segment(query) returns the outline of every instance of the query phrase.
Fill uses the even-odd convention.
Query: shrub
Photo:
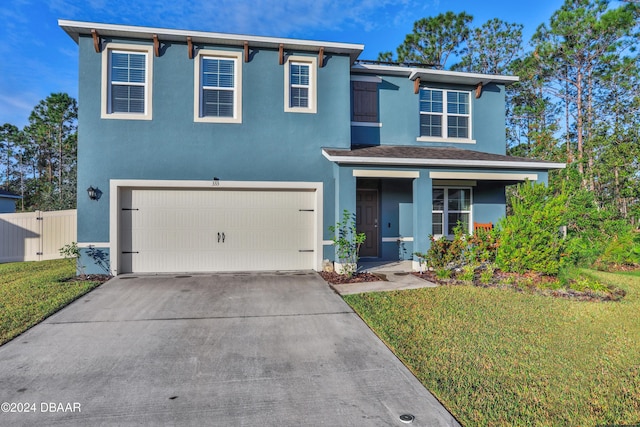
[[[567,200],[565,195],[553,195],[545,185],[526,182],[519,186],[512,196],[511,201],[512,214],[502,219],[499,225],[501,232],[501,239],[496,258],[499,268],[505,271],[521,273],[532,271],[547,274],[557,274],[561,265],[561,256],[564,242],[558,231],[563,222],[563,214],[566,208]]]
[[[440,269],[436,269],[435,273],[437,278],[442,280],[443,279],[447,279],[451,278],[452,273],[450,269],[444,268],[438,268]]]
[[[458,224],[454,229],[454,235],[452,240],[442,237],[437,239],[431,235],[429,237],[431,244],[429,250],[424,254],[418,252],[414,253],[420,260],[421,264],[434,269],[440,269],[456,267],[463,267],[467,265],[477,266],[480,263],[492,263],[495,261],[499,238],[499,232],[496,228],[489,231],[483,230],[477,230],[475,234],[471,235],[467,235],[464,230],[462,224]]]
[[[499,244],[499,231],[496,227],[490,230],[480,229],[475,231],[473,235],[469,236],[469,252],[471,261],[477,263],[494,263],[496,258],[497,249]]]
[[[566,187],[561,190],[570,196],[567,200],[567,208],[563,216],[563,222],[567,227],[567,239],[565,247],[565,255],[564,263],[568,265],[585,266],[592,266],[600,258],[612,239],[630,232],[631,228],[627,220],[619,218],[619,212],[614,208],[606,206],[602,207],[597,203],[594,193],[590,191],[575,189],[569,192]]]
[[[342,220],[334,226],[330,226],[329,229],[334,235],[333,240],[337,250],[337,254],[341,267],[340,273],[350,278],[354,275],[357,269],[357,263],[359,259],[359,251],[361,244],[365,242],[366,236],[364,233],[357,233],[355,222],[355,214],[351,214],[348,210],[344,210]]]
[[[60,255],[67,259],[71,260],[76,268],[76,272],[82,277],[86,277],[85,270],[84,271],[85,266],[81,262],[81,255],[80,250],[76,242],[72,242],[69,244],[65,245],[61,248],[59,250]]]
[[[611,238],[597,261],[597,265],[607,267],[625,265],[636,265],[640,263],[640,245],[639,238],[630,228],[622,233]]]
[[[495,269],[493,265],[487,265],[480,275],[480,283],[485,284],[490,284],[493,280]]]
[[[462,267],[462,271],[458,274],[457,278],[469,284],[473,282],[475,275],[475,269],[474,265],[469,264]]]

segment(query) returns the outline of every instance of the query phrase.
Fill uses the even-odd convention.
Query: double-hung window
[[[103,52],[103,70],[102,103],[101,113],[102,118],[129,119],[151,120],[152,62],[151,47],[143,46],[109,44]]]
[[[285,111],[292,112],[315,113],[317,104],[316,97],[316,75],[317,59],[313,57],[290,56],[285,63]]]
[[[419,94],[420,116],[420,138],[431,140],[445,139],[464,140],[471,140],[470,93],[465,91],[443,90],[437,89],[421,88]]]
[[[471,203],[471,188],[433,188],[432,193],[433,208],[432,213],[432,234],[435,236],[451,236],[454,234],[453,229],[460,223],[465,233],[470,233]]]
[[[212,122],[241,123],[242,119],[241,98],[241,68],[240,53],[211,51],[199,51],[196,61],[195,72],[194,120],[201,122]]]
[[[290,68],[290,81],[291,85],[290,94],[290,108],[309,108],[310,78],[310,64],[291,62],[289,66]]]

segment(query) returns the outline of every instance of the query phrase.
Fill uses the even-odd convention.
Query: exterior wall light
[[[87,191],[88,195],[91,200],[98,200],[100,195],[100,190],[91,186],[87,189]]]

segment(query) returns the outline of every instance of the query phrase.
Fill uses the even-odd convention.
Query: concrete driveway
[[[2,402],[0,425],[96,425],[347,426],[407,425],[399,418],[406,413],[416,417],[410,425],[431,426],[459,425],[454,419],[316,273],[217,274],[117,277],[0,348],[0,401],[10,403],[10,413]]]

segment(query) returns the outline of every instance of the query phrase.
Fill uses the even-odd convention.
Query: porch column
[[[346,210],[355,215],[356,209],[356,177],[353,176],[353,167],[341,166],[337,165],[334,165],[335,183],[335,214],[333,223],[327,225],[327,227],[333,225],[342,220],[343,211]],[[334,254],[334,261],[338,261],[337,248],[334,247],[333,256]]]
[[[429,236],[432,232],[432,181],[429,177],[428,171],[421,169],[419,178],[414,179],[413,184],[413,236],[414,240],[413,249],[414,252],[424,253],[429,249],[430,245]],[[419,270],[419,260],[414,255],[413,260],[413,266],[414,270]]]

